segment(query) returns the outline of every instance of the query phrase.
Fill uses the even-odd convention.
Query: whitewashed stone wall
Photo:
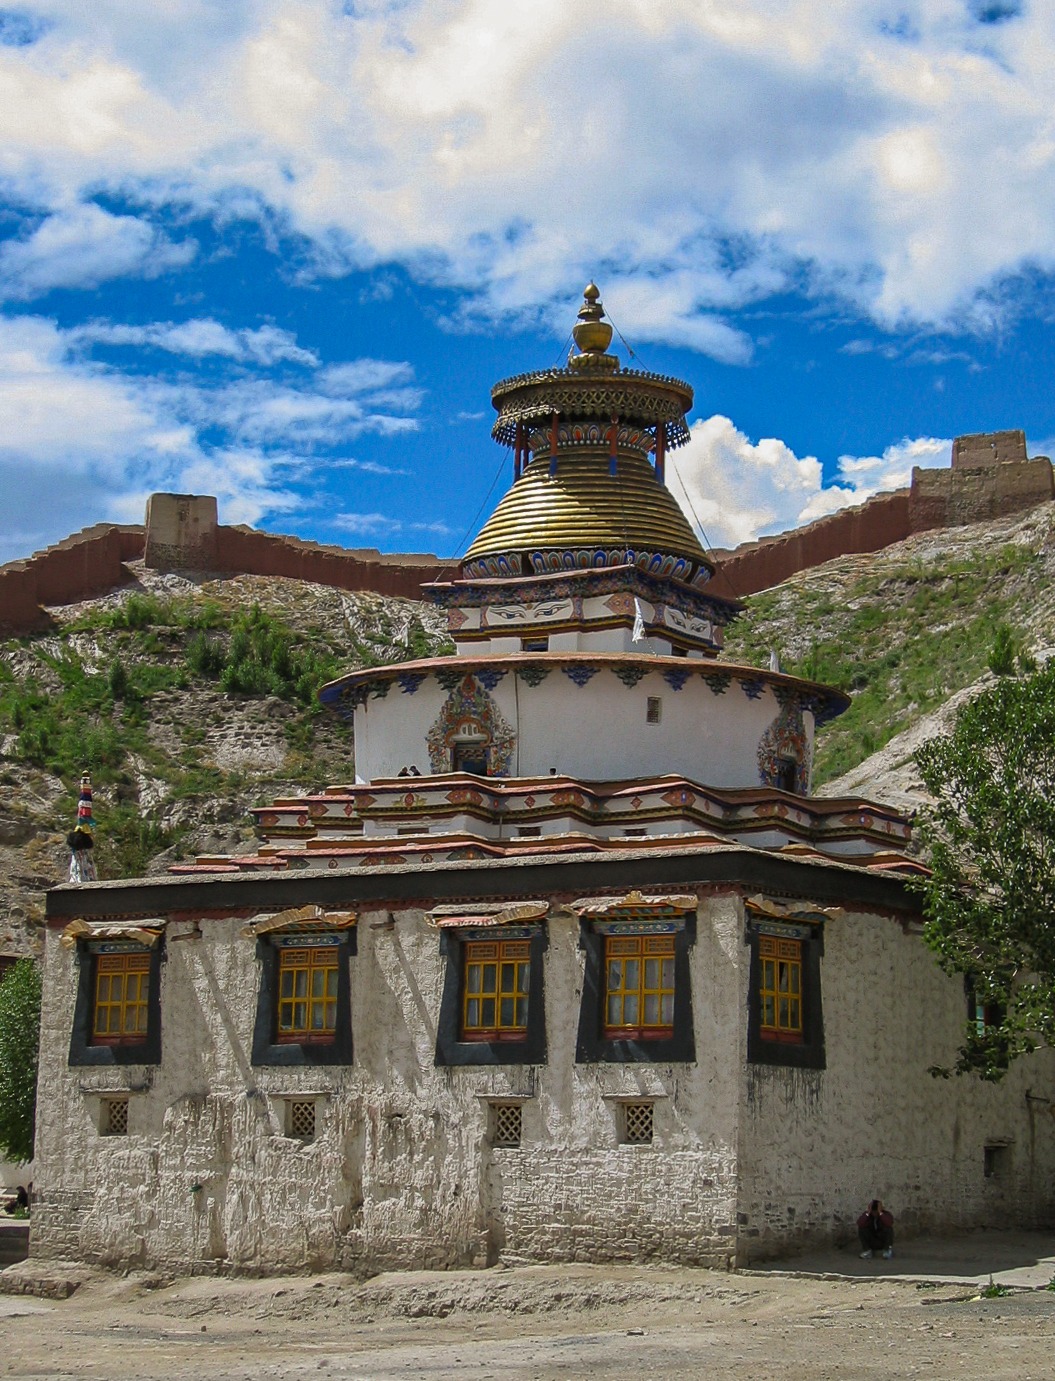
[[[1025,1088],[1048,1093],[1052,1066],[1031,1059],[998,1087],[931,1079],[925,1068],[952,1059],[963,1011],[960,984],[941,975],[919,940],[888,920],[858,915],[828,922],[822,966],[828,1069],[804,1072],[746,1064],[748,954],[741,903],[731,894],[702,900],[691,964],[697,1059],[685,1064],[576,1065],[575,1048],[583,969],[576,922],[565,913],[551,917],[546,957],[548,1063],[529,1067],[435,1067],[434,1058],[443,974],[438,935],[417,911],[363,913],[350,973],[355,1064],[337,1068],[254,1068],[249,1064],[260,974],[253,941],[241,937],[242,920],[202,920],[202,940],[176,940],[187,923],[171,925],[162,972],[163,1056],[159,1067],[69,1068],[67,1060],[76,984],[75,958],[48,935],[32,1248],[34,1255],[179,1269],[269,1272],[333,1266],[355,1270],[456,1266],[497,1260],[658,1260],[723,1264],[846,1232],[874,1192],[889,1200],[903,1229],[1035,1221],[1049,1213],[1055,1125],[1046,1105],[1025,1103]],[[524,1097],[522,1148],[491,1147],[487,1135],[487,1099]],[[654,1144],[619,1145],[618,1099],[656,1098]],[[283,1135],[283,1096],[321,1094],[317,1139],[307,1144]],[[104,1138],[98,1131],[99,1099],[130,1088],[129,1135]],[[995,1137],[1011,1139],[1011,1169],[999,1183],[982,1180],[982,1146]]]
[[[809,1241],[853,1240],[857,1215],[878,1195],[895,1215],[895,1233],[953,1231],[976,1227],[1043,1227],[1053,1222],[1055,1155],[1055,1064],[1049,1051],[1016,1062],[1000,1084],[986,1084],[972,1077],[934,1078],[928,1069],[953,1066],[967,1016],[963,980],[943,975],[917,934],[891,919],[853,913],[825,924],[822,982],[827,1069],[821,1071],[747,1065],[741,1091],[740,1195],[738,1221],[741,1261]],[[984,1176],[985,1146],[1007,1146],[992,1177]],[[746,1060],[746,1040],[741,1033],[740,1058]]]

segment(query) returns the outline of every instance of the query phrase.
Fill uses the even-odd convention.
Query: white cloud
[[[385,411],[384,390],[365,387],[358,399],[335,398],[314,388],[315,370],[299,388],[262,376],[206,384],[135,374],[85,358],[86,346],[95,341],[122,343],[122,329],[102,324],[65,331],[44,317],[0,318],[0,490],[4,495],[4,523],[0,541],[0,562],[21,557],[85,524],[100,520],[141,521],[146,495],[159,489],[216,494],[222,521],[256,523],[306,503],[298,488],[314,447],[366,432],[395,434],[418,425],[413,415]],[[366,360],[362,379],[411,378],[404,365],[393,361],[387,373]],[[283,332],[266,347],[282,361],[304,353]],[[197,349],[222,345],[228,338],[197,328],[191,333]],[[141,343],[140,331],[170,342],[169,326],[134,328],[128,343]],[[228,332],[244,357],[259,332]],[[402,473],[368,461],[353,463],[367,473]]]
[[[908,486],[913,465],[932,468],[950,464],[952,441],[929,438],[905,439],[886,448],[881,456],[839,456],[837,480],[825,484],[821,464],[815,456],[799,457],[780,439],[766,437],[753,444],[727,417],[716,415],[693,424],[691,442],[671,455],[668,466],[672,491],[715,547],[729,547],[800,526],[846,506],[861,503],[874,494]]]
[[[579,281],[596,274],[627,337],[687,345],[730,361],[747,359],[749,343],[725,314],[790,286],[841,297],[885,326],[956,321],[991,330],[1015,302],[1004,281],[1024,268],[1055,267],[1055,36],[1046,5],[1033,4],[999,24],[979,22],[980,10],[948,0],[911,0],[889,12],[871,0],[740,0],[703,5],[696,0],[612,0],[602,8],[539,0],[526,8],[500,0],[404,0],[340,6],[330,0],[275,0],[217,6],[204,0],[28,0],[29,37],[38,19],[51,25],[34,41],[0,45],[0,177],[12,197],[56,214],[10,251],[9,290],[27,294],[57,283],[98,281],[114,272],[153,271],[183,248],[149,241],[137,217],[120,217],[100,244],[83,202],[108,189],[147,207],[172,205],[219,213],[267,207],[280,224],[310,238],[324,271],[401,262],[419,276],[460,286],[472,299],[460,317],[563,316]],[[64,250],[80,237],[85,253]]]
[[[91,203],[64,209],[45,218],[27,237],[0,242],[0,298],[29,299],[55,288],[91,288],[107,280],[136,273],[149,277],[186,265],[196,252],[197,246],[192,240],[175,243],[152,227],[146,220],[126,215],[114,215]]]
[[[379,512],[362,513],[352,512],[342,512],[327,519],[328,524],[338,531],[356,535],[389,539],[401,534],[428,534],[439,537],[452,535],[454,530],[441,521],[427,522],[402,520]]]
[[[154,323],[135,325],[96,321],[73,329],[67,333],[70,340],[78,343],[141,347],[145,346],[196,359],[215,356],[267,365],[288,361],[309,366],[318,366],[318,358],[313,352],[298,346],[292,333],[270,326],[235,331],[210,318],[196,318],[180,323]]]

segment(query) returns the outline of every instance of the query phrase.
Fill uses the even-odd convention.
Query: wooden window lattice
[[[629,1102],[623,1105],[625,1140],[627,1144],[651,1144],[653,1140],[653,1131],[654,1121],[653,1114],[654,1106],[652,1102]]]
[[[760,990],[760,1030],[764,1039],[802,1043],[804,1039],[802,997],[802,941],[762,935],[759,940]]]
[[[277,1038],[279,1042],[333,1041],[336,1030],[336,1007],[338,980],[337,946],[307,948],[285,948],[280,951]]]
[[[605,1036],[610,1039],[665,1038],[673,1035],[674,992],[674,936],[670,934],[654,935],[611,935],[605,937],[606,982],[605,1007]]]
[[[290,1136],[304,1140],[313,1140],[316,1134],[316,1105],[313,1099],[305,1100],[291,1100],[288,1106],[288,1127]]]
[[[102,1131],[104,1135],[113,1136],[126,1136],[128,1132],[128,1118],[129,1102],[127,1098],[110,1098],[103,1101]]]
[[[518,1104],[493,1104],[491,1108],[492,1128],[492,1145],[500,1147],[520,1147],[522,1139],[522,1107]]]
[[[464,971],[462,1025],[462,1038],[468,1040],[513,1040],[526,1039],[530,969],[530,941],[496,941],[466,942],[464,949]]]
[[[98,954],[95,959],[95,996],[92,1031],[92,1041],[97,1044],[126,1044],[142,1042],[146,1040],[150,962],[149,953]]]
[[[646,700],[646,723],[650,725],[657,725],[661,722],[662,702],[661,697],[648,696]]]

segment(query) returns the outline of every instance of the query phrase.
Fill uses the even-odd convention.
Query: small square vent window
[[[548,651],[549,645],[549,641],[548,637],[532,637],[521,639],[521,645],[522,651],[526,653],[535,653]]]
[[[646,703],[646,724],[655,725],[661,723],[662,701],[661,697],[648,696]]]
[[[107,1136],[126,1136],[128,1132],[128,1121],[129,1099],[121,1097],[103,1099],[101,1107],[101,1134]]]
[[[522,1140],[522,1108],[520,1104],[497,1103],[490,1105],[491,1133],[491,1144],[496,1147],[520,1147]]]
[[[623,1121],[624,1141],[628,1144],[651,1144],[653,1140],[653,1118],[654,1104],[649,1101],[623,1103]]]
[[[540,837],[542,832],[540,826],[524,826],[518,828],[518,837]]]
[[[314,1099],[290,1099],[287,1105],[287,1116],[288,1136],[306,1141],[314,1140],[316,1133],[316,1104]]]

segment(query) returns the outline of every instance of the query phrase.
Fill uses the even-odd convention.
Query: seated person
[[[884,1258],[889,1260],[893,1255],[893,1215],[884,1208],[881,1200],[873,1199],[868,1208],[857,1220],[862,1259],[870,1259],[876,1250],[881,1250]]]

